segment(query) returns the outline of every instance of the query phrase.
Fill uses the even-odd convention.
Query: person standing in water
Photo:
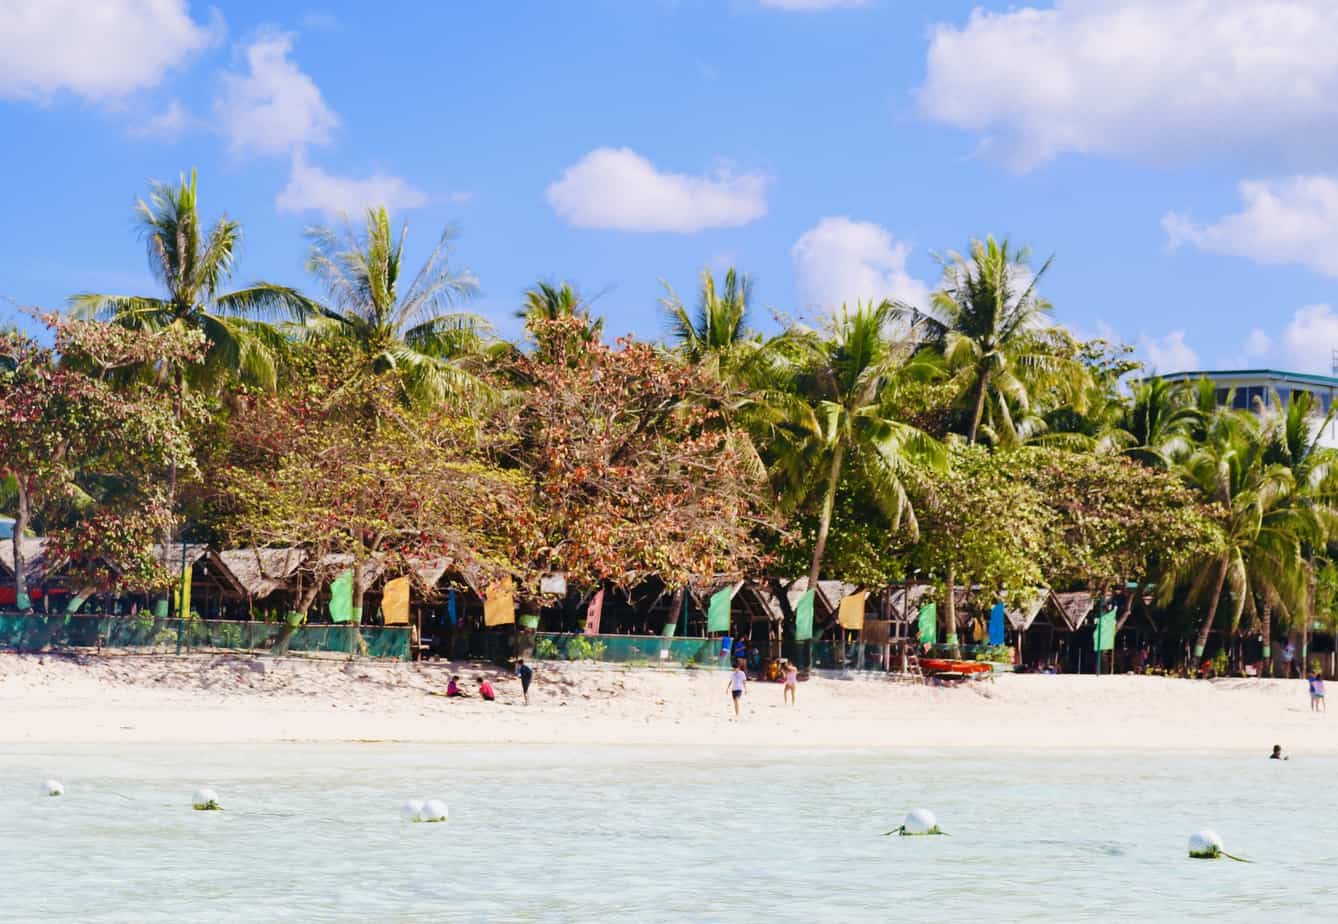
[[[797,686],[797,668],[794,663],[787,660],[783,665],[783,671],[784,689],[783,694],[784,698],[784,702],[794,705],[796,696]]]
[[[730,691],[733,701],[734,713],[736,720],[740,715],[740,701],[746,689],[746,674],[744,670],[742,661],[737,661],[727,687]]]
[[[533,673],[531,668],[526,665],[523,659],[518,659],[515,670],[515,674],[519,678],[522,685],[523,699],[525,705],[529,705],[528,692],[532,678]]]

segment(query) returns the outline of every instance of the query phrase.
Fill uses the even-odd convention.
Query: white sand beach
[[[1276,742],[1292,753],[1338,753],[1338,717],[1311,714],[1302,681],[1262,680],[1192,681],[1166,678],[1012,675],[959,687],[917,686],[880,679],[813,679],[800,684],[797,707],[784,707],[779,684],[752,683],[745,698],[742,722],[732,722],[725,674],[708,671],[659,671],[600,665],[538,663],[528,708],[520,702],[519,682],[501,671],[471,665],[413,665],[236,657],[48,656],[0,654],[0,743],[378,741],[548,744],[663,744],[711,747],[860,748],[1135,749],[1266,752]],[[491,675],[499,701],[449,700],[440,695],[451,672],[459,673],[470,691],[478,675]]]

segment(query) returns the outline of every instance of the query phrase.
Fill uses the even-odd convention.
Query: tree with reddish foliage
[[[339,365],[318,347],[310,350],[316,361],[303,388],[243,398],[226,426],[226,450],[215,460],[207,485],[218,531],[228,542],[245,546],[296,548],[304,553],[295,613],[304,620],[318,593],[338,572],[353,569],[354,612],[359,615],[372,571],[413,574],[414,563],[447,558],[459,569],[499,574],[512,570],[509,551],[525,544],[526,516],[520,479],[487,465],[472,448],[473,424],[439,412],[405,409],[400,401],[400,383],[393,376],[363,377],[355,395],[339,388]]]
[[[752,477],[728,430],[718,424],[721,382],[647,344],[623,338],[614,347],[580,336],[575,327],[591,323],[585,317],[532,318],[528,326],[537,347],[532,354],[516,356],[510,373],[525,385],[495,423],[504,459],[530,479],[529,506],[539,544],[524,550],[521,576],[529,593],[535,592],[540,574],[556,570],[587,586],[608,580],[627,587],[652,576],[681,587],[693,576],[741,572],[755,561],[754,529],[759,525],[764,486]]]
[[[193,467],[189,439],[176,416],[172,400],[155,390],[133,386],[113,387],[108,380],[115,370],[142,362],[149,356],[189,359],[203,351],[198,336],[180,331],[146,332],[114,329],[105,325],[63,320],[51,314],[41,318],[54,333],[54,350],[14,331],[0,337],[0,471],[15,480],[16,510],[13,539],[16,602],[21,611],[31,608],[22,538],[36,514],[49,513],[47,567],[62,566],[81,586],[79,598],[96,589],[147,589],[164,586],[168,579],[153,553],[155,531],[170,528],[171,519],[160,476],[168,466]]]

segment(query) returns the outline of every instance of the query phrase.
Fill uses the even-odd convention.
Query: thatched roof
[[[1061,619],[1062,624],[1056,628],[1066,628],[1071,631],[1078,629],[1094,606],[1093,595],[1089,592],[1081,591],[1065,593],[1051,593],[1049,597]]]
[[[372,586],[385,570],[385,562],[379,559],[371,559],[363,563],[361,581],[361,589],[365,591]],[[349,553],[337,553],[324,556],[321,560],[322,566],[329,569],[351,569],[355,562],[355,557]]]
[[[177,573],[181,570],[183,561],[183,545],[179,543],[174,543],[166,545],[159,543],[154,546],[153,556],[170,572]],[[206,544],[184,544],[184,558],[186,567],[192,567],[210,551]]]
[[[220,551],[212,555],[211,559],[219,568],[224,577],[230,581],[240,593],[255,599],[263,598],[278,590],[286,588],[305,560],[306,554],[303,550],[295,548],[243,548]]]
[[[741,589],[739,594],[752,621],[765,621],[782,622],[785,617],[785,609],[780,598],[776,595],[769,583],[764,583],[749,581]]]
[[[25,537],[20,540],[25,561],[25,569],[27,580],[36,582],[42,579],[46,568],[46,559],[45,555],[46,541],[45,537]],[[11,582],[14,577],[13,538],[0,539],[0,572]]]
[[[1047,597],[1043,592],[1033,598],[1024,600],[1019,607],[1005,609],[1005,615],[1010,625],[1017,631],[1026,631],[1030,627],[1045,604]]]
[[[919,609],[923,602],[925,597],[930,594],[933,588],[930,584],[920,583],[893,589],[891,593],[890,610],[892,620],[896,622],[913,622],[918,619]]]

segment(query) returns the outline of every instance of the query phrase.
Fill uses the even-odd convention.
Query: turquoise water
[[[1337,896],[1332,800],[1338,760],[1298,757],[1286,763],[1236,756],[938,753],[816,753],[632,749],[478,748],[369,744],[200,747],[11,748],[0,755],[0,916],[7,921],[463,921],[478,922],[887,921],[989,916],[998,920],[1089,920],[1136,915],[1150,921],[1247,915],[1282,920],[1327,916]],[[1185,839],[1202,826],[1216,828],[1231,851],[1255,860],[1253,864],[1188,860]],[[918,805],[934,809],[947,838],[880,837]],[[404,824],[397,815],[402,800],[443,797],[452,814],[445,825]],[[197,814],[188,805],[194,787],[214,787],[227,811]],[[45,798],[39,784],[50,776],[66,784],[65,797]]]

